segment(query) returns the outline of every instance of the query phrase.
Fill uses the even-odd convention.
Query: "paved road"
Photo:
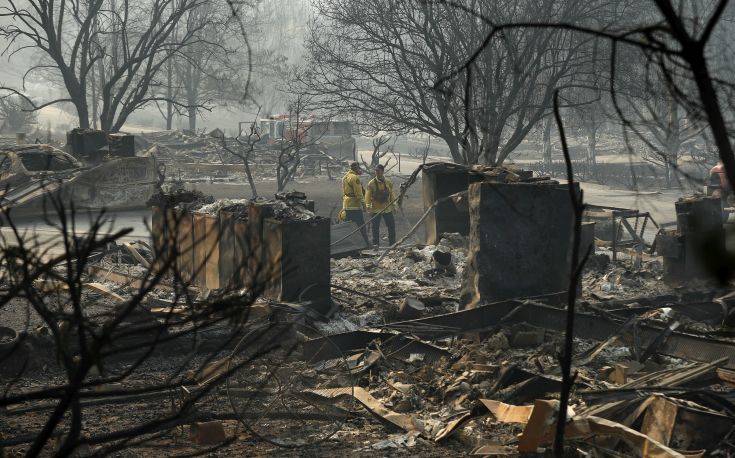
[[[656,192],[645,192],[637,193],[632,191],[613,189],[606,186],[593,183],[581,183],[584,195],[584,200],[591,204],[612,206],[626,208],[631,208],[649,212],[659,224],[672,222],[676,222],[675,206],[674,204],[678,198],[683,196],[683,192],[676,190],[664,190]]]
[[[125,228],[133,228],[132,232],[121,239],[122,241],[149,240],[150,236],[148,229],[150,222],[150,210],[143,210],[112,213],[109,216],[109,223],[101,233],[112,233]],[[47,247],[51,248],[49,254],[59,253],[63,252],[59,229],[41,220],[22,220],[15,223],[21,233],[26,233],[34,236]],[[87,233],[92,225],[88,217],[80,216],[76,221],[75,233],[80,234]],[[15,238],[12,229],[8,227],[1,227],[0,232],[7,243],[14,244]]]

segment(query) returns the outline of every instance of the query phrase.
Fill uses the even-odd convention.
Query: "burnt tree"
[[[1,88],[27,98],[35,110],[62,102],[71,102],[77,110],[79,127],[89,128],[91,111],[98,112],[100,129],[113,132],[118,131],[132,113],[147,104],[166,99],[165,95],[156,95],[154,89],[168,61],[187,46],[208,41],[201,33],[207,22],[186,29],[183,33],[174,34],[178,23],[190,12],[198,9],[207,3],[202,0],[155,0],[151,2],[136,2],[132,0],[73,0],[57,2],[30,0],[23,2],[10,0],[0,8],[0,18],[6,19],[6,24],[0,26],[0,35],[9,41],[6,50],[11,53],[27,48],[37,49],[43,55],[43,61],[26,72],[25,77],[37,71],[45,71],[46,76],[51,75],[63,85],[69,96],[35,104],[19,90],[11,87]],[[90,102],[100,105],[98,110],[96,106],[91,110]],[[89,99],[94,92],[94,101]]]
[[[523,29],[505,31],[501,39],[483,43],[493,26],[473,17],[472,13],[441,2],[374,0],[363,2],[348,0],[322,0],[317,3],[317,17],[313,23],[308,41],[310,71],[299,81],[332,116],[357,115],[361,123],[376,130],[420,132],[439,137],[447,143],[454,161],[467,164],[479,163],[498,164],[503,162],[542,118],[551,112],[553,90],[572,84],[571,76],[580,71],[580,64],[589,59],[588,39],[563,30]],[[597,10],[597,2],[539,0],[526,2],[478,0],[470,2],[470,7],[484,12],[498,21],[514,21],[529,17],[560,20],[584,20]],[[435,86],[438,80],[466,62],[480,46],[483,50],[474,58],[463,75],[455,74]]]

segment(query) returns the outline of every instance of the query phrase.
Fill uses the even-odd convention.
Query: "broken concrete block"
[[[407,296],[404,300],[399,308],[399,316],[406,319],[411,319],[418,318],[425,309],[426,308],[423,302],[418,299],[414,297]]]
[[[198,445],[214,445],[222,442],[226,440],[226,436],[223,425],[220,421],[212,421],[208,422],[199,422],[191,425],[191,436],[193,441]]]
[[[535,296],[566,291],[569,286],[570,264],[574,218],[568,190],[565,185],[534,183],[472,183],[469,188],[470,204],[470,246],[467,265],[464,272],[462,298],[466,307],[513,298]]]

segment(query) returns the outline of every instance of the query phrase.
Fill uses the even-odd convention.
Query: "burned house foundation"
[[[451,204],[446,214],[437,205],[430,224],[436,241],[411,243],[408,238],[426,222],[408,219],[412,231],[391,248],[369,249],[348,239],[360,236],[355,224],[334,224],[315,215],[314,203],[300,193],[279,194],[272,199],[212,199],[192,190],[157,194],[153,201],[152,240],[122,240],[93,252],[82,287],[86,307],[96,311],[118,310],[135,299],[135,288],[146,288],[147,275],[167,265],[161,280],[137,306],[136,320],[127,320],[115,345],[130,343],[139,355],[156,335],[131,334],[139,326],[165,330],[165,337],[180,340],[157,348],[144,372],[127,386],[152,392],[149,398],[121,398],[102,393],[81,401],[102,404],[106,416],[119,403],[126,412],[167,408],[173,396],[194,396],[221,382],[180,423],[191,430],[191,438],[161,445],[199,450],[232,439],[230,447],[247,454],[273,444],[298,447],[337,447],[335,454],[414,447],[415,455],[485,453],[496,451],[488,442],[502,442],[504,454],[550,450],[554,407],[562,383],[557,350],[565,336],[568,313],[559,303],[567,299],[574,223],[567,185],[506,167],[445,168],[457,172],[455,187],[442,188],[440,173],[425,201]],[[675,447],[688,452],[717,449],[717,440],[735,425],[731,415],[713,398],[699,396],[704,386],[729,399],[735,378],[735,344],[727,336],[713,332],[732,319],[732,295],[713,289],[686,290],[662,284],[660,256],[633,257],[647,247],[645,211],[591,205],[581,228],[581,254],[598,249],[607,260],[584,269],[574,318],[574,377],[569,429],[606,426],[619,432],[620,445],[632,438],[644,441],[635,447]],[[714,215],[711,203],[686,203],[677,205],[684,237],[705,232],[686,215]],[[53,403],[20,402],[4,414],[15,419],[52,409]],[[187,371],[173,387],[156,388],[149,380],[166,377],[172,361]],[[600,445],[596,437],[574,436],[578,449]],[[244,442],[235,435],[242,424],[255,434]],[[636,450],[612,444],[620,456],[636,455]],[[38,286],[59,286],[57,275]],[[661,426],[669,427],[666,438],[655,435]],[[429,166],[429,173],[445,169],[442,164]],[[207,363],[183,366],[194,357]],[[639,412],[639,419],[628,421],[629,412]],[[514,426],[505,425],[505,415],[512,416]],[[663,403],[670,415],[658,416]],[[235,325],[229,317],[247,317]],[[617,247],[619,258],[607,257]],[[412,210],[423,216],[420,203]],[[201,324],[189,337],[190,326]],[[607,226],[596,235],[596,225]]]
[[[734,10],[727,1],[677,2],[289,0],[285,1],[0,0],[0,41],[8,59],[0,73],[0,458],[26,456],[264,456],[678,458],[735,457],[735,46]]]

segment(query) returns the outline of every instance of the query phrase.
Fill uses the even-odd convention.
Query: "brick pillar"
[[[468,262],[464,272],[462,298],[464,304],[471,308],[481,304],[513,298],[528,297],[567,291],[569,284],[571,245],[573,238],[573,211],[566,185],[538,183],[517,183],[509,184],[486,182],[471,184],[469,188],[470,242]]]

